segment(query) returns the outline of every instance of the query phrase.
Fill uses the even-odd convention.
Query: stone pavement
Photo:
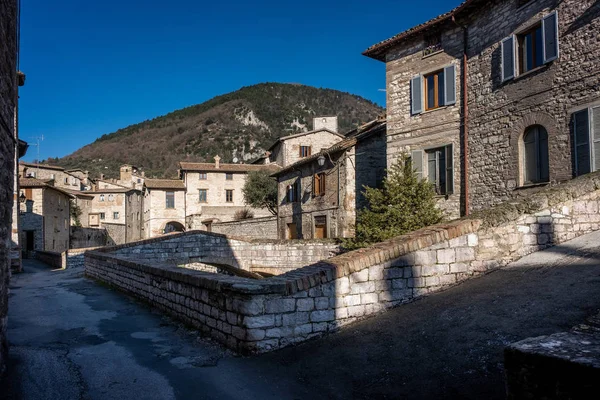
[[[542,252],[531,255],[505,268],[351,326],[336,334],[279,351],[250,358],[236,357],[207,339],[198,339],[197,334],[126,296],[84,278],[80,270],[54,271],[35,261],[25,261],[25,273],[12,277],[9,311],[10,373],[0,385],[0,399],[118,399],[130,397],[145,399],[205,399],[436,398],[504,399],[503,350],[507,344],[529,337],[566,331],[600,309],[600,232],[584,236]]]

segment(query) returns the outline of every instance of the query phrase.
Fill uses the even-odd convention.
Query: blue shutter
[[[414,170],[417,175],[417,178],[420,180],[424,178],[423,173],[423,151],[421,150],[415,150],[411,152],[411,156],[412,166]]]
[[[542,19],[542,29],[543,51],[543,62],[547,63],[558,58],[559,54],[558,22],[558,16],[556,11],[555,11]]]
[[[595,107],[590,110],[590,122],[591,132],[590,136],[592,144],[593,170],[594,171],[600,171],[600,107]]]
[[[419,114],[423,112],[423,106],[422,83],[422,76],[417,76],[411,79],[411,110],[413,115]]]
[[[445,101],[444,105],[451,105],[456,103],[456,70],[455,65],[451,65],[444,68],[444,79]]]
[[[575,158],[576,176],[586,174],[591,171],[590,152],[590,134],[589,129],[590,127],[588,109],[574,113],[573,116],[574,127],[573,128],[575,148]]]
[[[515,39],[514,35],[504,39],[501,43],[501,64],[502,82],[506,81],[515,77]]]

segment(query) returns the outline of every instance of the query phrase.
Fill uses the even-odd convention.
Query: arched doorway
[[[166,224],[165,225],[163,232],[164,234],[176,232],[183,232],[186,230],[185,229],[184,225],[179,222],[175,221],[171,221]]]

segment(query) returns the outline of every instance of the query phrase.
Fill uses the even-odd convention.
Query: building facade
[[[143,238],[143,196],[142,191],[130,188],[128,189],[108,183],[106,188],[82,192],[78,197],[77,204],[79,204],[82,212],[80,219],[82,227],[99,228],[105,228],[109,229],[113,232],[113,236],[118,237],[114,242],[119,244],[139,240]]]
[[[186,212],[186,190],[183,181],[175,179],[146,179],[144,183],[143,200],[143,233],[145,238],[150,238],[173,232],[180,232],[185,230]]]
[[[377,120],[349,133],[345,139],[328,148],[294,163],[272,175],[278,179],[278,238],[283,239],[302,239],[345,238],[354,236],[357,211],[367,205],[362,193],[365,186],[378,187],[383,180],[386,166],[386,120]]]
[[[596,169],[593,139],[596,129],[593,123],[599,100],[596,59],[600,53],[600,43],[595,32],[600,28],[600,8],[595,0],[495,0],[491,1],[467,0],[456,9],[371,47],[363,54],[386,63],[388,136],[388,165],[402,152],[411,154],[418,173],[433,182],[440,196],[440,206],[452,217],[502,202],[540,185],[562,181]]]
[[[62,167],[43,164],[38,164],[22,162],[18,165],[20,170],[19,176],[23,178],[32,178],[44,181],[52,180],[55,187],[72,190],[85,190],[86,186],[82,184],[82,180],[77,176],[66,171]]]

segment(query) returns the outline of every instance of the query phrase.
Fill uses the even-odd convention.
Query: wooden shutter
[[[316,196],[320,195],[320,178],[319,174],[315,174],[313,178],[313,195]]]
[[[415,150],[411,152],[412,164],[414,170],[417,175],[417,178],[420,180],[424,178],[423,173],[423,151],[421,150]]]
[[[502,82],[515,78],[515,39],[514,35],[504,39],[501,43],[501,66]]]
[[[595,107],[590,110],[590,120],[592,148],[593,171],[597,171],[600,170],[600,107]]]
[[[455,65],[451,65],[444,68],[444,84],[445,96],[444,101],[445,99],[445,105],[451,105],[456,103],[456,70]]]
[[[590,147],[589,138],[590,140],[589,127],[590,127],[588,110],[587,109],[574,113],[573,116],[574,128],[573,126],[575,149],[575,165],[576,169],[575,173],[577,176],[589,173],[591,169],[590,154]]]
[[[454,175],[453,150],[453,144],[448,144],[450,145],[445,146],[445,160],[446,166],[445,164],[446,184],[446,194],[454,194],[454,183],[453,179]]]
[[[411,111],[413,115],[419,114],[423,112],[423,107],[422,78],[421,76],[417,76],[411,79]]]
[[[545,64],[558,58],[559,54],[558,22],[558,16],[556,11],[555,11],[542,19],[543,60]]]

